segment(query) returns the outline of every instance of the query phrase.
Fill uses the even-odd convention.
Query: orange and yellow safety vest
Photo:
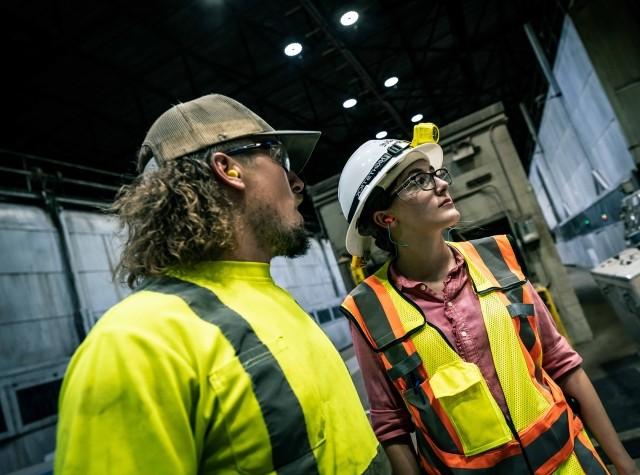
[[[393,286],[388,277],[389,262],[353,290],[344,301],[342,307],[380,357],[390,379],[402,396],[415,424],[421,466],[429,474],[466,473],[519,474],[607,474],[584,429],[582,423],[569,406],[560,388],[542,368],[543,353],[531,293],[507,236],[501,235],[468,242],[448,243],[463,255],[475,292],[478,297],[495,367],[508,409],[506,414],[501,411],[477,365],[462,359],[437,327],[428,322],[420,309]]]

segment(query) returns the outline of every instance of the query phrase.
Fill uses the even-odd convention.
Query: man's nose
[[[304,183],[300,177],[293,171],[289,171],[288,174],[288,178],[291,190],[296,194],[300,194],[304,188]]]

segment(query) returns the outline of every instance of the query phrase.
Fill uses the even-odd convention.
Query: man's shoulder
[[[188,304],[182,300],[179,296],[154,292],[141,291],[133,293],[107,310],[91,330],[88,339],[101,339],[106,337],[116,340],[147,339],[173,341],[198,339],[198,336],[211,331],[210,326],[191,310]]]
[[[113,306],[104,314],[103,319],[108,318],[114,320],[126,319],[128,321],[137,321],[142,322],[147,320],[156,321],[159,319],[171,319],[188,313],[189,306],[177,295],[142,289],[134,292]]]

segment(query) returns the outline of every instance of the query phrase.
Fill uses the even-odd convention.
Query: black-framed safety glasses
[[[262,150],[267,151],[271,159],[279,163],[288,173],[291,169],[291,163],[285,147],[281,142],[273,140],[266,140],[264,141],[258,142],[228,150],[223,152],[229,156],[242,154],[256,150]]]
[[[400,185],[395,191],[391,193],[390,197],[397,197],[404,200],[409,199],[415,195],[419,190],[426,191],[437,188],[436,187],[435,177],[444,181],[451,186],[452,178],[447,168],[441,168],[431,172],[419,172],[411,176]]]

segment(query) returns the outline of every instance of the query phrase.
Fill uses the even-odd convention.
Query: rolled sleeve
[[[566,339],[558,331],[552,316],[544,303],[530,283],[529,285],[533,298],[533,302],[538,320],[538,330],[540,335],[543,353],[543,360],[542,364],[543,368],[552,379],[557,380],[582,364],[582,358],[570,345]]]
[[[355,353],[361,370],[370,406],[370,417],[372,426],[376,436],[381,443],[413,432],[414,428],[409,414],[402,398],[387,376],[382,362],[376,353],[371,348],[355,325],[351,321],[351,330]]]

